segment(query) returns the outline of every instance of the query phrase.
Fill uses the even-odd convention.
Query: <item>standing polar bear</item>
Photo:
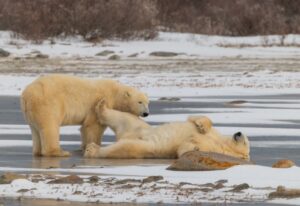
[[[248,160],[250,151],[248,138],[240,132],[235,133],[232,137],[223,137],[216,129],[212,127],[212,123],[209,118],[202,116],[190,116],[186,122],[177,122],[169,123],[154,127],[149,125],[139,118],[128,113],[122,112],[107,108],[104,100],[100,100],[95,109],[100,124],[104,124],[111,128],[114,132],[118,141],[110,146],[102,147],[93,143],[87,146],[84,156],[91,158],[177,158],[189,151],[197,150],[205,152],[214,152],[228,155]]]
[[[32,133],[33,147],[33,154],[37,156],[39,155],[46,156],[69,156],[70,153],[62,150],[59,144],[59,128],[63,125],[81,125],[82,149],[85,149],[86,144],[93,143],[100,144],[102,135],[107,126],[98,123],[94,108],[96,103],[102,98],[106,98],[108,108],[128,112],[137,116],[147,116],[149,112],[148,106],[149,102],[148,97],[143,93],[133,88],[112,80],[98,80],[84,79],[72,76],[55,74],[57,75],[50,75],[39,78],[26,87],[21,96],[21,108],[25,118],[29,125]]]

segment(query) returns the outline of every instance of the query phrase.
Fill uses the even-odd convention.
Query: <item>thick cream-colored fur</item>
[[[80,78],[72,76],[56,74],[58,75],[50,75],[39,78],[26,87],[21,96],[21,106],[23,114],[31,129],[33,142],[33,154],[47,156],[67,156],[71,153],[62,150],[59,144],[59,127],[65,125],[81,125],[82,148],[84,149],[87,144],[92,143],[101,144],[101,138],[106,126],[99,124],[94,108],[96,103],[102,98],[106,98],[106,107],[130,113],[137,116],[144,116],[148,114],[148,106],[149,102],[147,96],[134,88],[124,85],[112,80],[96,80]]]
[[[93,144],[88,145],[85,153],[85,157],[98,158],[176,158],[189,151],[198,150],[208,152],[215,152],[225,154],[244,159],[249,159],[249,145],[248,138],[243,135],[238,139],[222,136],[216,129],[212,127],[212,123],[209,118],[202,116],[190,116],[186,122],[177,122],[169,123],[154,127],[152,127],[139,118],[128,113],[118,111],[106,108],[104,102],[100,101],[96,107],[96,111],[99,121],[112,129],[116,134],[118,141],[110,146],[103,147]]]

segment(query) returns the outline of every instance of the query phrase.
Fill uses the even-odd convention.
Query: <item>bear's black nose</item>
[[[242,133],[240,132],[238,132],[234,134],[233,137],[235,141],[237,141],[242,137]]]
[[[146,117],[150,114],[148,113],[143,113],[142,116],[144,117]]]

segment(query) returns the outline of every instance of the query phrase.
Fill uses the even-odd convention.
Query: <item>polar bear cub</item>
[[[101,147],[93,143],[88,145],[83,156],[90,158],[175,158],[179,157],[186,152],[196,150],[207,152],[216,152],[248,160],[250,151],[248,138],[240,132],[235,133],[232,137],[226,137],[221,135],[216,129],[212,127],[212,122],[208,117],[202,116],[192,116],[188,117],[187,121],[181,122],[176,122],[168,123],[157,126],[151,126],[138,117],[131,114],[107,108],[105,105],[105,100],[100,100],[96,106],[96,113],[100,124],[106,125],[112,129],[115,133],[118,141],[111,145],[105,147]]]

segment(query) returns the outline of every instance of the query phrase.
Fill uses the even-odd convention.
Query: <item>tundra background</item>
[[[300,2],[296,0],[230,0],[226,1],[182,0],[80,0],[76,1],[68,0],[0,0],[0,184],[0,202],[6,205],[66,205],[75,201],[77,205],[134,204],[234,204],[300,204],[299,189],[300,126],[300,96],[300,40],[299,29]],[[166,170],[173,160],[129,160],[85,159],[78,149],[80,145],[79,126],[61,127],[61,146],[74,154],[69,158],[32,158],[32,142],[28,125],[24,122],[19,105],[19,97],[24,88],[36,78],[49,73],[62,73],[91,78],[110,78],[135,87],[148,94],[150,98],[150,116],[144,119],[152,125],[175,121],[184,121],[188,115],[208,115],[220,133],[231,135],[240,130],[249,137],[251,158],[255,165],[236,166],[223,171],[197,171],[183,172]],[[285,169],[271,168],[272,164],[281,159],[290,159],[297,165]],[[103,144],[108,145],[116,141],[111,130],[106,130]]]

